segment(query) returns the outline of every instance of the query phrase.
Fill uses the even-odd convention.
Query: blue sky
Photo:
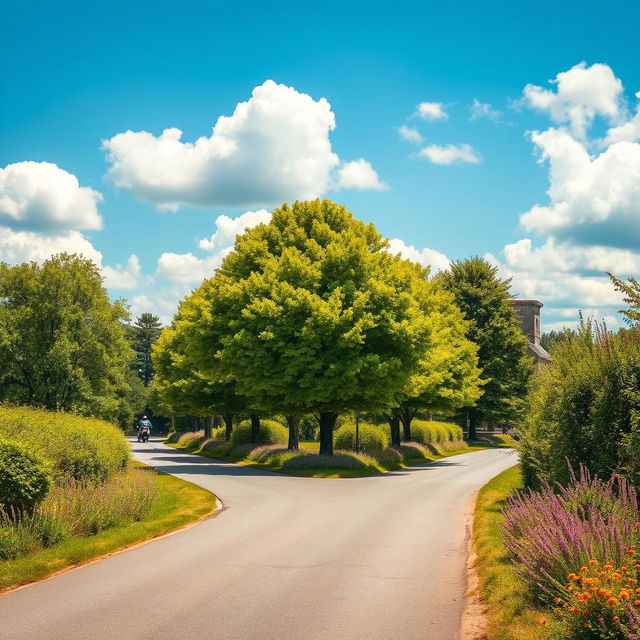
[[[488,255],[514,282],[514,292],[544,301],[546,327],[574,322],[579,308],[613,321],[618,302],[602,273],[608,269],[624,276],[640,273],[640,117],[636,116],[640,83],[640,56],[637,45],[640,5],[634,2],[458,3],[454,10],[443,3],[255,3],[236,5],[201,2],[18,3],[1,0],[0,199],[0,260],[44,259],[53,249],[79,249],[102,263],[112,295],[130,299],[134,313],[149,309],[168,319],[178,299],[216,266],[239,228],[263,220],[265,214],[240,215],[274,207],[280,200],[323,194],[347,205],[358,217],[375,222],[396,249],[437,268],[473,254]],[[198,151],[183,145],[208,136],[220,116],[232,116],[238,104],[249,102],[249,116],[227,122],[227,133]],[[181,129],[180,143],[173,132],[166,145],[157,141],[164,129]],[[290,150],[291,167],[280,167],[283,150]],[[264,108],[281,113],[263,118]]]

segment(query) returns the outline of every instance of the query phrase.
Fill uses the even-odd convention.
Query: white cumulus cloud
[[[245,207],[273,205],[292,200],[314,198],[328,190],[332,182],[332,175],[341,160],[332,150],[329,134],[335,127],[335,119],[329,102],[324,98],[317,100],[290,87],[269,80],[254,89],[249,100],[238,104],[231,116],[219,116],[209,136],[202,136],[194,142],[182,142],[182,131],[176,128],[168,128],[158,137],[145,131],[126,131],[102,142],[111,166],[107,175],[117,186],[129,189],[136,198],[173,211],[183,205]]]
[[[476,98],[472,98],[474,99],[469,107],[470,111],[470,120],[473,121],[481,119],[488,119],[494,122],[499,122],[503,114],[500,110],[494,109],[490,103],[483,103]]]
[[[102,272],[105,279],[104,283],[107,288],[112,289],[132,289],[149,284],[151,280],[148,276],[143,276],[139,258],[134,254],[129,257],[126,265],[102,266]]]
[[[436,164],[447,165],[468,163],[473,164],[477,164],[481,162],[481,158],[475,150],[469,144],[463,143],[464,144],[432,145],[426,146],[419,151],[418,155],[427,159]]]
[[[431,273],[447,270],[450,265],[450,261],[446,255],[436,250],[428,248],[418,249],[414,246],[408,245],[402,240],[397,238],[389,239],[388,251],[395,255],[400,255],[404,258],[417,262],[423,266],[429,266],[431,269]]]
[[[101,194],[89,187],[80,186],[77,177],[52,163],[26,161],[12,164],[0,169],[0,223],[15,229],[57,231],[75,229],[100,229],[103,223],[96,207],[102,199]]]
[[[233,247],[237,235],[248,229],[263,223],[266,224],[271,220],[271,213],[263,209],[256,211],[248,211],[235,218],[231,218],[225,215],[218,216],[215,221],[216,231],[208,238],[203,239],[199,241],[199,248],[209,251],[217,251],[228,248]]]
[[[570,69],[560,73],[551,82],[556,85],[556,91],[531,84],[527,85],[524,90],[524,101],[528,106],[547,113],[555,123],[561,124],[568,123],[572,133],[577,139],[584,139],[591,123],[596,116],[603,116],[613,123],[618,119],[622,111],[621,100],[623,89],[622,83],[615,75],[609,65],[597,63],[587,67],[586,62],[581,62]]]
[[[419,131],[416,128],[403,125],[398,128],[398,132],[402,139],[403,139],[414,144],[420,144],[423,142],[423,138]]]
[[[437,102],[421,102],[417,107],[415,115],[423,119],[433,121],[448,119],[448,115],[444,109],[443,103]]]
[[[357,160],[345,163],[338,169],[337,187],[341,188],[361,190],[371,189],[380,191],[388,189],[388,186],[379,179],[378,175],[369,162],[362,158]]]

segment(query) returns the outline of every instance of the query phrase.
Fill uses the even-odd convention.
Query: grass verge
[[[173,531],[191,523],[211,513],[216,508],[216,497],[204,489],[193,484],[170,475],[159,473],[158,478],[159,496],[148,514],[138,522],[125,526],[108,529],[96,535],[84,537],[75,537],[41,551],[12,560],[0,562],[0,591],[39,580],[67,568],[85,563],[105,555]],[[144,465],[134,462],[135,466],[144,467]]]
[[[494,478],[480,490],[474,511],[473,542],[477,556],[476,567],[479,576],[480,594],[487,611],[487,640],[541,640],[547,636],[550,629],[545,629],[536,623],[537,618],[547,618],[547,611],[528,600],[526,584],[517,574],[516,569],[504,547],[500,524],[503,520],[502,508],[507,498],[517,489],[523,487],[519,464],[503,472]]]
[[[379,474],[406,468],[426,462],[433,461],[452,456],[490,448],[514,446],[511,437],[496,434],[484,436],[477,440],[472,441],[464,448],[446,450],[436,445],[427,445],[428,453],[423,457],[406,457],[400,462],[388,462],[372,459],[366,468],[315,468],[310,466],[303,468],[289,468],[279,460],[264,462],[249,459],[250,445],[246,445],[246,454],[241,456],[228,454],[222,455],[219,450],[212,452],[201,448],[201,441],[197,438],[193,439],[194,445],[168,441],[164,443],[175,449],[182,450],[198,455],[251,467],[295,476],[325,478],[347,478],[360,477]],[[300,448],[310,454],[318,454],[319,446],[318,442],[300,442]]]

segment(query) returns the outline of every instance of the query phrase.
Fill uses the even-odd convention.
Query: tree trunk
[[[256,414],[251,414],[250,419],[251,417],[251,443],[259,443],[260,435],[260,417]]]
[[[225,441],[230,441],[231,435],[233,424],[233,414],[227,413],[222,415],[225,425]]]
[[[214,416],[213,419],[213,428],[219,428],[221,425],[221,421],[220,416]]]
[[[212,418],[208,417],[204,417],[206,418],[203,418],[204,426],[204,435],[205,439],[211,439],[212,437]]]
[[[406,443],[412,441],[411,432],[411,423],[415,414],[412,410],[405,408],[400,411],[400,419],[402,423],[403,427],[403,439]]]
[[[389,422],[390,423],[391,441],[391,446],[400,446],[401,442],[400,425],[400,418],[397,414],[393,414]]]
[[[337,413],[327,412],[325,413],[320,413],[319,419],[320,431],[320,449],[319,451],[320,455],[333,455],[333,431],[338,415]]]
[[[299,427],[300,417],[291,415],[286,417],[289,431],[288,444],[288,449],[295,451],[299,450]]]
[[[467,440],[471,441],[472,440],[477,440],[477,417],[474,411],[470,413],[469,419],[468,432],[467,436]]]

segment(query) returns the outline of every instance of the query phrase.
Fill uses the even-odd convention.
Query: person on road
[[[146,415],[143,415],[141,419],[138,421],[137,426],[137,431],[140,436],[140,434],[143,428],[147,428],[150,434],[152,427],[152,425],[150,421],[147,417]]]

